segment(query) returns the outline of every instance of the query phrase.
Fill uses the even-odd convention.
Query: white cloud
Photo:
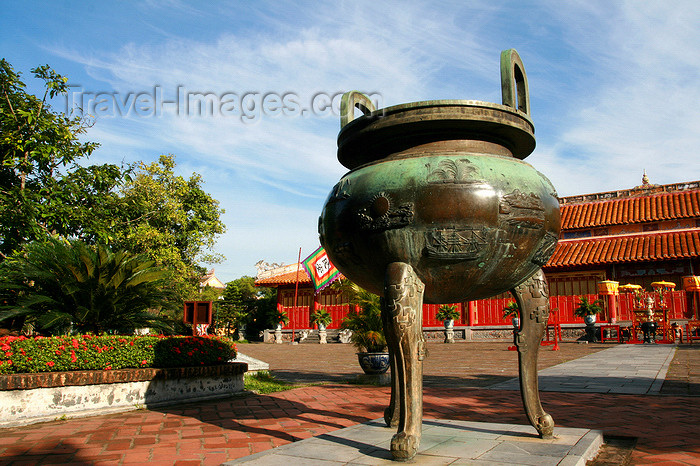
[[[581,68],[577,68],[582,92],[570,95],[561,105],[565,107],[557,139],[543,150],[551,152],[546,157],[556,185],[565,187],[560,194],[572,194],[628,188],[640,184],[642,170],[646,169],[652,182],[660,184],[697,179],[700,172],[697,149],[700,138],[700,113],[692,102],[697,102],[700,96],[697,78],[700,74],[700,64],[697,60],[696,44],[700,43],[700,31],[697,27],[700,10],[697,2],[685,2],[672,8],[657,2],[623,2],[618,9],[609,3],[583,2],[563,12],[560,8],[561,19],[571,25],[567,38],[585,60]]]
[[[353,89],[381,93],[384,106],[424,99],[457,98],[500,101],[498,52],[514,46],[525,60],[539,146],[528,161],[551,179],[562,195],[627,188],[638,184],[644,168],[656,184],[697,179],[700,115],[694,102],[700,97],[696,44],[700,43],[700,2],[683,0],[675,3],[673,8],[662,2],[574,0],[523,6],[515,2],[494,6],[493,2],[442,2],[438,3],[355,1],[322,5],[299,2],[292,7],[270,2],[252,6],[232,4],[187,12],[195,19],[219,17],[231,28],[214,27],[210,34],[193,38],[150,17],[143,22],[160,31],[155,39],[119,45],[116,49],[87,48],[83,43],[53,50],[57,55],[82,64],[91,76],[120,93],[148,91],[159,85],[166,99],[172,99],[179,85],[190,91],[243,94],[249,92],[294,93],[305,108],[317,92],[333,93]],[[176,152],[180,166],[203,174],[208,187],[227,210],[228,231],[218,246],[230,259],[223,269],[246,273],[258,259],[294,261],[299,242],[316,242],[316,217],[328,190],[345,170],[335,159],[338,116],[263,116],[246,125],[240,118],[185,117],[166,112],[160,118],[101,119],[87,136],[103,142],[101,153],[116,160],[166,152]],[[145,4],[142,13],[166,14],[162,5]],[[178,12],[194,8],[174,0],[170,6]]]

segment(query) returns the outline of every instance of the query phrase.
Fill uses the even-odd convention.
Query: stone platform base
[[[593,459],[604,442],[602,432],[596,430],[558,427],[554,430],[555,439],[540,440],[531,426],[460,421],[424,419],[422,439],[418,454],[409,464],[433,464],[538,465],[584,466],[587,460]],[[364,465],[399,464],[393,460],[389,450],[390,440],[396,429],[386,427],[383,420],[379,419],[282,446],[223,464],[270,465],[312,464],[335,465]]]

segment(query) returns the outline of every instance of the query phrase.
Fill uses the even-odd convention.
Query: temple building
[[[560,198],[562,228],[557,248],[544,269],[549,284],[551,308],[556,310],[558,321],[565,324],[582,324],[583,320],[572,313],[583,295],[592,300],[602,298],[606,309],[601,320],[605,322],[622,322],[633,320],[634,295],[617,292],[618,285],[639,285],[647,293],[660,293],[651,283],[668,283],[663,290],[668,319],[678,321],[698,320],[700,303],[700,199],[700,181],[660,185],[650,184],[645,173],[641,185],[628,190],[605,192]],[[311,328],[308,315],[316,308],[323,307],[331,312],[334,321],[328,328],[337,328],[349,308],[340,294],[327,288],[316,295],[305,270],[295,264],[267,271],[257,277],[256,285],[278,288],[278,307],[289,314],[292,328]],[[454,325],[470,327],[508,325],[503,316],[503,308],[512,299],[507,293],[490,299],[455,304],[462,315]],[[438,305],[424,305],[423,327],[441,326],[435,319]]]
[[[207,287],[214,288],[220,290],[225,290],[226,285],[218,279],[215,275],[215,270],[211,269],[204,275],[199,279],[199,283],[200,289]]]

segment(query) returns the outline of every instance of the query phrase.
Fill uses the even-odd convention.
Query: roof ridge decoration
[[[288,264],[288,265],[275,263],[269,264],[263,261],[259,261],[256,265],[257,270],[256,279],[263,279],[292,272],[294,272],[299,268],[301,263]]]
[[[560,206],[575,204],[601,202],[622,199],[632,198],[656,194],[670,193],[684,191],[700,190],[700,180],[696,181],[692,181],[675,183],[663,185],[642,185],[629,189],[578,195],[567,196],[559,198]]]

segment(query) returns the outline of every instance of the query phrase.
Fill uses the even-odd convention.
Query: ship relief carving
[[[379,232],[391,229],[401,228],[410,224],[413,218],[414,213],[413,203],[406,203],[396,206],[394,206],[390,196],[385,193],[379,193],[371,199],[367,206],[361,209],[357,213],[357,219],[360,230],[371,232]]]
[[[540,198],[533,193],[527,194],[517,190],[501,197],[499,212],[503,221],[511,225],[522,228],[535,229],[540,229],[544,226],[545,218],[545,213],[543,204]]]
[[[426,164],[428,171],[427,182],[433,184],[446,184],[451,183],[455,184],[480,183],[483,181],[478,179],[479,171],[468,159],[462,159],[456,160],[448,159],[442,160],[436,164],[430,163]]]
[[[427,232],[425,254],[429,257],[434,259],[451,260],[475,260],[482,256],[488,245],[484,229],[467,229],[445,228],[443,229],[438,229]]]
[[[558,240],[557,236],[551,233],[552,232],[547,232],[541,241],[537,250],[533,256],[531,260],[535,265],[544,266],[553,254],[556,248]]]

